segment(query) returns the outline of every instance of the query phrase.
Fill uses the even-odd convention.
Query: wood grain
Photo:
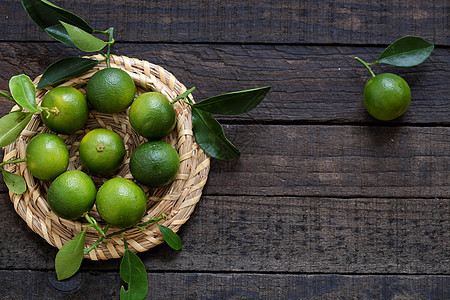
[[[313,275],[248,274],[223,273],[217,274],[187,273],[150,273],[148,299],[290,299],[328,299],[338,297],[344,299],[412,299],[421,300],[446,299],[450,297],[449,289],[450,279],[445,276],[381,276]],[[38,271],[0,271],[0,279],[3,283],[0,287],[0,292],[5,299],[15,299],[24,297],[28,299],[92,299],[93,294],[97,295],[99,299],[118,299],[121,282],[118,273],[109,272],[101,273],[83,272],[64,282],[56,282],[56,277],[54,273]],[[22,282],[18,287],[17,282]]]
[[[401,197],[440,198],[449,196],[450,170],[450,155],[448,146],[450,142],[450,127],[395,127],[375,126],[371,127],[353,126],[330,126],[314,125],[302,126],[236,125],[224,125],[228,137],[243,154],[239,160],[225,162],[212,160],[210,174],[204,191],[205,195],[250,195],[364,197]]]
[[[147,60],[166,68],[188,87],[196,86],[195,97],[197,101],[216,94],[269,85],[273,88],[261,105],[250,113],[236,117],[219,116],[228,137],[242,152],[241,159],[229,162],[212,160],[210,176],[202,197],[190,219],[179,232],[184,248],[177,252],[164,244],[139,255],[149,272],[150,299],[450,299],[450,153],[449,51],[448,18],[449,4],[447,0],[380,1],[332,1],[250,0],[242,1],[207,0],[166,1],[53,0],[56,4],[79,14],[97,29],[116,28],[113,53]],[[119,299],[119,260],[95,262],[85,260],[79,273],[68,281],[56,282],[54,270],[55,249],[32,231],[16,213],[0,176],[0,294],[2,299]],[[362,103],[362,92],[369,75],[363,66],[352,60],[356,55],[369,62],[375,60],[387,44],[404,35],[419,35],[438,45],[425,63],[411,69],[375,65],[375,73],[391,72],[401,75],[412,88],[412,103],[406,114],[393,122],[378,122],[367,114]],[[23,73],[33,78],[58,58],[84,54],[54,41],[34,25],[26,15],[19,0],[0,0],[0,90],[7,91],[10,77]],[[12,104],[0,98],[0,117],[9,112]]]
[[[379,65],[373,67],[376,73],[391,72],[401,75],[410,85],[412,92],[412,103],[407,112],[399,119],[386,123],[378,122],[365,111],[362,99],[363,89],[370,76],[366,69],[360,64],[353,60],[354,55],[370,61],[375,60],[382,48],[322,46],[238,45],[215,45],[119,44],[114,46],[114,53],[147,60],[163,67],[173,73],[186,87],[197,86],[194,95],[198,101],[214,95],[245,89],[271,85],[272,89],[268,96],[256,109],[245,115],[229,117],[219,116],[220,120],[230,122],[236,121],[282,123],[320,123],[420,124],[450,124],[450,102],[448,98],[450,87],[447,82],[450,53],[448,49],[438,48],[424,64],[413,68],[397,68]],[[12,76],[24,73],[33,78],[42,73],[48,65],[59,59],[81,53],[58,44],[50,43],[0,43],[0,52],[4,56],[0,63],[0,90],[7,90],[9,80]],[[0,99],[0,114],[6,114],[12,105],[4,99]]]
[[[203,196],[190,220],[180,230],[183,247],[182,251],[174,251],[164,244],[139,255],[149,271],[228,272],[292,273],[402,274],[447,274],[450,267],[449,246],[450,235],[449,231],[450,199],[358,198],[285,197],[241,196]],[[53,270],[56,250],[28,228],[23,220],[15,214],[12,205],[0,211],[0,227],[10,229],[0,231],[0,238],[6,242],[0,249],[0,269]],[[84,260],[81,270],[118,270],[119,260],[95,262]],[[0,194],[0,199],[6,203],[6,194]]]
[[[224,162],[213,160],[205,194],[222,195],[277,195],[359,197],[419,197],[430,198],[448,197],[450,177],[450,158],[448,150],[450,131],[449,127],[390,127],[378,126],[370,127],[348,126],[279,126],[257,125],[225,125],[227,136],[242,151],[242,157],[236,161]]]
[[[249,43],[297,43],[320,44],[388,44],[405,35],[419,35],[438,45],[449,45],[448,26],[448,2],[444,0],[424,1],[365,0],[356,2],[352,1],[334,1],[316,0],[302,1],[280,0],[259,0],[233,1],[217,0],[156,1],[140,1],[126,0],[119,3],[103,0],[93,2],[84,0],[70,2],[59,0],[53,0],[54,3],[76,13],[86,20],[96,29],[105,30],[109,27],[115,27],[115,36],[117,41],[148,42],[182,42]],[[0,23],[1,40],[14,41],[41,41],[52,40],[29,20],[19,1],[5,0],[0,2],[0,9],[2,16]]]
[[[213,159],[210,173],[204,194],[209,195],[249,195],[367,197],[403,197],[440,198],[449,196],[450,170],[450,155],[448,148],[450,141],[450,127],[395,127],[375,126],[371,127],[351,126],[324,126],[318,125],[298,126],[238,125],[224,125],[228,137],[243,154],[239,160],[224,162]]]

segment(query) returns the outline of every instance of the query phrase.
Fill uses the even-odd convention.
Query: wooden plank
[[[262,86],[271,85],[272,90],[260,106],[248,114],[231,117],[220,117],[221,120],[255,122],[284,122],[307,123],[311,122],[348,123],[369,123],[380,124],[365,111],[362,99],[364,86],[370,75],[362,65],[353,60],[354,55],[370,61],[375,60],[383,48],[320,46],[230,45],[213,45],[119,44],[113,47],[115,53],[148,60],[162,66],[171,72],[188,87],[197,86],[194,95],[198,101],[217,94]],[[402,117],[386,124],[449,124],[450,109],[448,77],[446,71],[450,53],[448,49],[438,48],[425,64],[411,68],[397,68],[379,65],[374,67],[375,73],[392,72],[401,75],[411,85],[412,95],[411,107]],[[25,73],[33,78],[44,71],[45,67],[58,59],[80,53],[61,45],[48,43],[0,43],[0,52],[4,55],[0,65],[0,90],[8,90],[8,80],[14,75]],[[0,111],[2,115],[9,111],[11,104],[3,99],[0,103]]]
[[[444,0],[426,1],[372,1],[368,0],[358,1],[336,1],[316,0],[302,1],[280,0],[259,0],[233,1],[215,0],[211,1],[199,0],[187,0],[182,2],[164,1],[127,1],[118,3],[110,0],[93,1],[83,0],[72,2],[53,0],[54,3],[76,13],[85,19],[96,29],[103,30],[115,26],[115,36],[117,41],[148,42],[163,42],[268,43],[388,44],[404,35],[417,35],[422,36],[437,44],[448,45],[450,41],[448,35],[448,2]],[[0,2],[1,19],[0,24],[1,40],[52,40],[29,20],[19,1],[5,0]]]
[[[215,196],[205,196],[201,201],[194,214],[181,230],[183,249],[177,254],[165,245],[141,256],[150,269],[154,269],[162,263],[163,270],[200,270],[252,272],[323,273],[399,273],[422,274],[447,274],[450,269],[450,235],[449,231],[450,199],[387,199],[359,198],[351,199],[335,198],[261,197],[245,196],[237,197]]]
[[[179,232],[183,245],[182,251],[174,251],[164,244],[139,255],[149,271],[226,272],[305,273],[404,274],[449,274],[450,266],[449,246],[450,199],[359,198],[283,197],[243,196],[203,196],[190,219]],[[6,194],[0,194],[1,202],[5,203],[0,212],[0,239],[6,241],[0,249],[0,269],[53,270],[56,250],[28,228],[23,220],[15,214],[12,205],[7,206]],[[113,271],[118,269],[120,260],[112,260],[96,262],[85,260],[82,265],[82,270]]]
[[[227,162],[213,160],[205,193],[216,195],[276,195],[356,197],[418,197],[431,198],[448,197],[450,178],[450,155],[449,151],[450,139],[450,127],[442,127],[326,126],[298,126],[236,125],[225,125],[227,135],[242,153],[240,160]]]
[[[215,274],[193,273],[150,273],[148,299],[333,299],[337,298],[346,299],[448,299],[450,295],[450,280],[448,276],[386,276],[380,275],[372,276],[323,274],[319,275],[250,274],[223,273]],[[121,282],[117,273],[82,273],[64,282],[57,282],[54,273],[38,271],[0,271],[0,279],[3,283],[0,287],[0,294],[7,299],[43,299],[118,299]]]
[[[306,126],[238,125],[224,125],[228,137],[243,154],[239,160],[225,162],[212,159],[210,175],[204,193],[208,195],[256,195],[344,197],[417,197],[421,198],[448,197],[450,177],[450,155],[449,151],[450,137],[450,127],[434,127],[332,126],[310,125]]]

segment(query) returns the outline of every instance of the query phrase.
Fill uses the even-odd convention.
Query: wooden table
[[[59,1],[53,2],[80,15],[96,29],[115,27],[114,53],[147,60],[166,68],[188,87],[197,87],[194,97],[198,100],[221,93],[269,85],[273,89],[260,106],[244,116],[220,118],[228,137],[243,153],[239,160],[225,162],[212,159],[210,175],[201,200],[191,218],[179,231],[184,249],[176,252],[164,244],[139,255],[148,269],[150,299],[450,299],[450,171],[449,2],[445,0],[427,1],[345,1],[233,0],[137,1],[133,0]],[[55,249],[31,230],[16,214],[3,182],[0,187],[0,294],[2,299],[118,299],[121,282],[118,271],[119,260],[95,262],[85,260],[79,273],[67,282],[56,282],[54,270]],[[376,73],[391,72],[401,75],[412,87],[412,104],[403,117],[390,122],[379,122],[368,115],[363,106],[362,91],[370,75],[364,67],[352,59],[357,56],[372,62],[389,43],[404,35],[420,35],[436,45],[433,55],[422,65],[410,69],[378,65],[373,68]],[[10,77],[24,73],[34,78],[51,63],[63,57],[83,54],[50,39],[28,19],[19,1],[3,0],[0,4],[0,90],[7,91]],[[1,116],[5,115],[13,105],[1,98]]]

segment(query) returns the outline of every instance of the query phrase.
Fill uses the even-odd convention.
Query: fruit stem
[[[53,107],[52,109],[45,107],[38,106],[37,110],[38,110],[39,113],[45,112],[46,114],[45,118],[49,118],[51,114],[55,115],[59,115],[60,113],[59,109],[57,107]]]
[[[369,64],[368,64],[364,61],[361,59],[357,57],[354,58],[354,59],[361,63],[368,69],[372,76],[373,77],[375,77],[375,75],[371,68],[370,68]]]
[[[165,219],[165,215],[163,213],[160,217],[156,218],[149,219],[147,222],[141,223],[134,226],[129,227],[112,233],[108,235],[106,235],[106,238],[109,238],[116,235],[122,234],[122,233],[127,231],[136,227],[144,227],[150,224],[151,223],[157,223],[159,220],[164,219]]]
[[[193,104],[188,97],[188,96],[197,88],[193,87],[188,90],[184,92],[174,99],[171,103],[172,104],[173,104],[179,100],[182,99],[184,99],[184,102],[189,105],[193,105]],[[190,102],[187,102],[188,101]]]
[[[111,27],[107,30],[109,33],[109,40],[107,48],[106,60],[107,68],[111,68],[110,63],[111,45],[114,43],[113,33],[115,28]]]
[[[103,232],[102,236],[98,239],[96,241],[93,245],[88,248],[87,247],[84,251],[85,256],[87,254],[94,249],[97,248],[100,243],[104,240],[116,235],[122,235],[123,237],[123,233],[127,231],[136,227],[141,227],[149,225],[151,223],[157,223],[158,221],[166,218],[165,214],[162,214],[160,217],[156,218],[152,218],[150,219],[146,222],[117,231],[107,235],[104,234],[105,231],[106,233],[109,227],[109,224],[107,224]],[[90,220],[91,218],[86,212],[85,217],[91,225],[93,227],[98,230],[93,223],[92,224]],[[98,225],[94,218],[91,220],[96,223],[98,228]],[[100,229],[99,233],[102,230]]]
[[[104,152],[105,146],[101,143],[99,142],[96,147],[96,151],[99,152]]]
[[[88,254],[91,251],[98,247],[100,243],[102,243],[105,237],[106,236],[102,236],[98,239],[97,239],[95,243],[89,247],[85,249],[84,250],[84,255]],[[107,229],[108,231],[110,225],[108,224],[107,224],[104,229],[103,232],[107,232]]]
[[[124,245],[126,252],[128,249],[128,245],[125,237],[122,233],[121,235],[123,239]]]
[[[39,113],[43,114],[41,113],[45,112],[45,118],[49,118],[51,114],[49,109],[46,107],[44,107],[38,106],[38,109]]]
[[[26,158],[22,159],[14,159],[10,160],[0,163],[0,167],[2,167],[4,165],[9,164],[13,164],[17,163],[26,162]]]
[[[50,113],[55,115],[59,115],[60,114],[60,110],[56,107],[54,107],[48,111],[50,112]]]
[[[98,224],[94,218],[90,217],[88,213],[84,213],[86,214],[84,215],[86,219],[92,226],[94,228],[100,233],[101,237],[105,238],[105,234],[104,232],[98,225]]]

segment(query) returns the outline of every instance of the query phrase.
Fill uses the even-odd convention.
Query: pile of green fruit
[[[95,201],[99,215],[110,225],[122,228],[130,227],[138,223],[146,212],[147,204],[146,195],[136,183],[126,179],[113,178],[105,182],[97,193],[93,182],[89,176],[80,171],[66,171],[69,163],[69,153],[63,140],[55,134],[43,133],[32,138],[26,149],[26,161],[33,176],[42,180],[54,180],[50,186],[47,197],[48,204],[54,213],[65,219],[74,220],[84,216],[93,206]],[[132,127],[139,133],[149,139],[161,139],[170,134],[175,127],[176,120],[174,108],[166,97],[156,92],[144,93],[134,100],[136,91],[134,82],[127,72],[116,68],[106,68],[98,71],[91,77],[86,88],[86,97],[74,87],[60,86],[52,89],[43,96],[41,105],[36,107],[44,124],[55,133],[64,134],[71,134],[83,128],[89,116],[89,105],[100,113],[119,113],[124,111],[131,105],[128,116]],[[149,141],[136,148],[130,157],[130,170],[136,181],[144,185],[155,188],[171,183],[177,174],[180,163],[177,151],[168,143],[161,141]],[[82,163],[90,173],[102,176],[112,176],[123,162],[125,155],[125,145],[119,134],[104,128],[99,128],[90,131],[82,138],[79,147],[79,155]]]

